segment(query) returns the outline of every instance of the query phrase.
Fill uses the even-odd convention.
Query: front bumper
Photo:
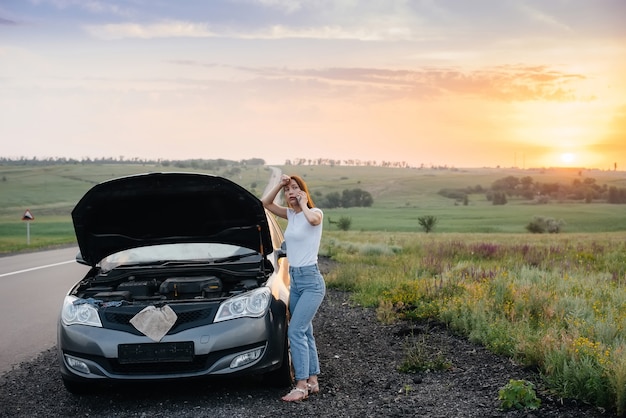
[[[180,332],[163,337],[162,342],[193,342],[194,352],[192,361],[176,362],[161,361],[157,362],[123,364],[118,361],[118,344],[150,344],[154,342],[145,336],[117,330],[79,325],[66,326],[59,322],[58,331],[58,352],[61,373],[64,379],[76,381],[147,381],[216,376],[233,376],[245,374],[263,374],[281,367],[285,346],[286,324],[286,306],[281,302],[274,300],[266,314],[259,318],[243,318],[186,329]],[[243,362],[236,367],[232,366],[233,361],[243,355]]]

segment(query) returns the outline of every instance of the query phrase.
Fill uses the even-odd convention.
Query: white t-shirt
[[[323,222],[315,226],[311,225],[306,218],[303,212],[296,213],[292,208],[287,208],[287,215],[288,223],[284,235],[287,247],[287,255],[290,265],[296,267],[301,267],[316,264],[318,259],[318,254],[322,233]],[[319,208],[312,208],[311,210],[324,214]]]

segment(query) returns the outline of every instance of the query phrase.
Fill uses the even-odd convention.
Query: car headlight
[[[260,317],[264,315],[268,308],[271,300],[271,293],[269,287],[262,287],[227,300],[221,304],[216,315],[214,322],[218,322],[243,317]]]
[[[68,325],[78,324],[99,327],[103,327],[98,313],[98,308],[84,299],[80,299],[74,296],[66,296],[63,303],[61,317],[63,324]]]

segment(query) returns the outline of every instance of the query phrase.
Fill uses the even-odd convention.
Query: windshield
[[[209,261],[239,255],[250,254],[250,249],[243,247],[233,245],[216,243],[182,243],[178,244],[166,244],[133,248],[115,253],[101,260],[100,265],[102,271],[106,272],[120,266],[147,263],[174,261]]]

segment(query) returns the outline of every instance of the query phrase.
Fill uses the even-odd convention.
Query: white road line
[[[41,266],[35,267],[27,269],[12,272],[1,274],[0,273],[0,278],[3,277],[18,274],[37,270],[61,265],[70,263],[74,263],[77,261],[73,260],[62,262]]]

